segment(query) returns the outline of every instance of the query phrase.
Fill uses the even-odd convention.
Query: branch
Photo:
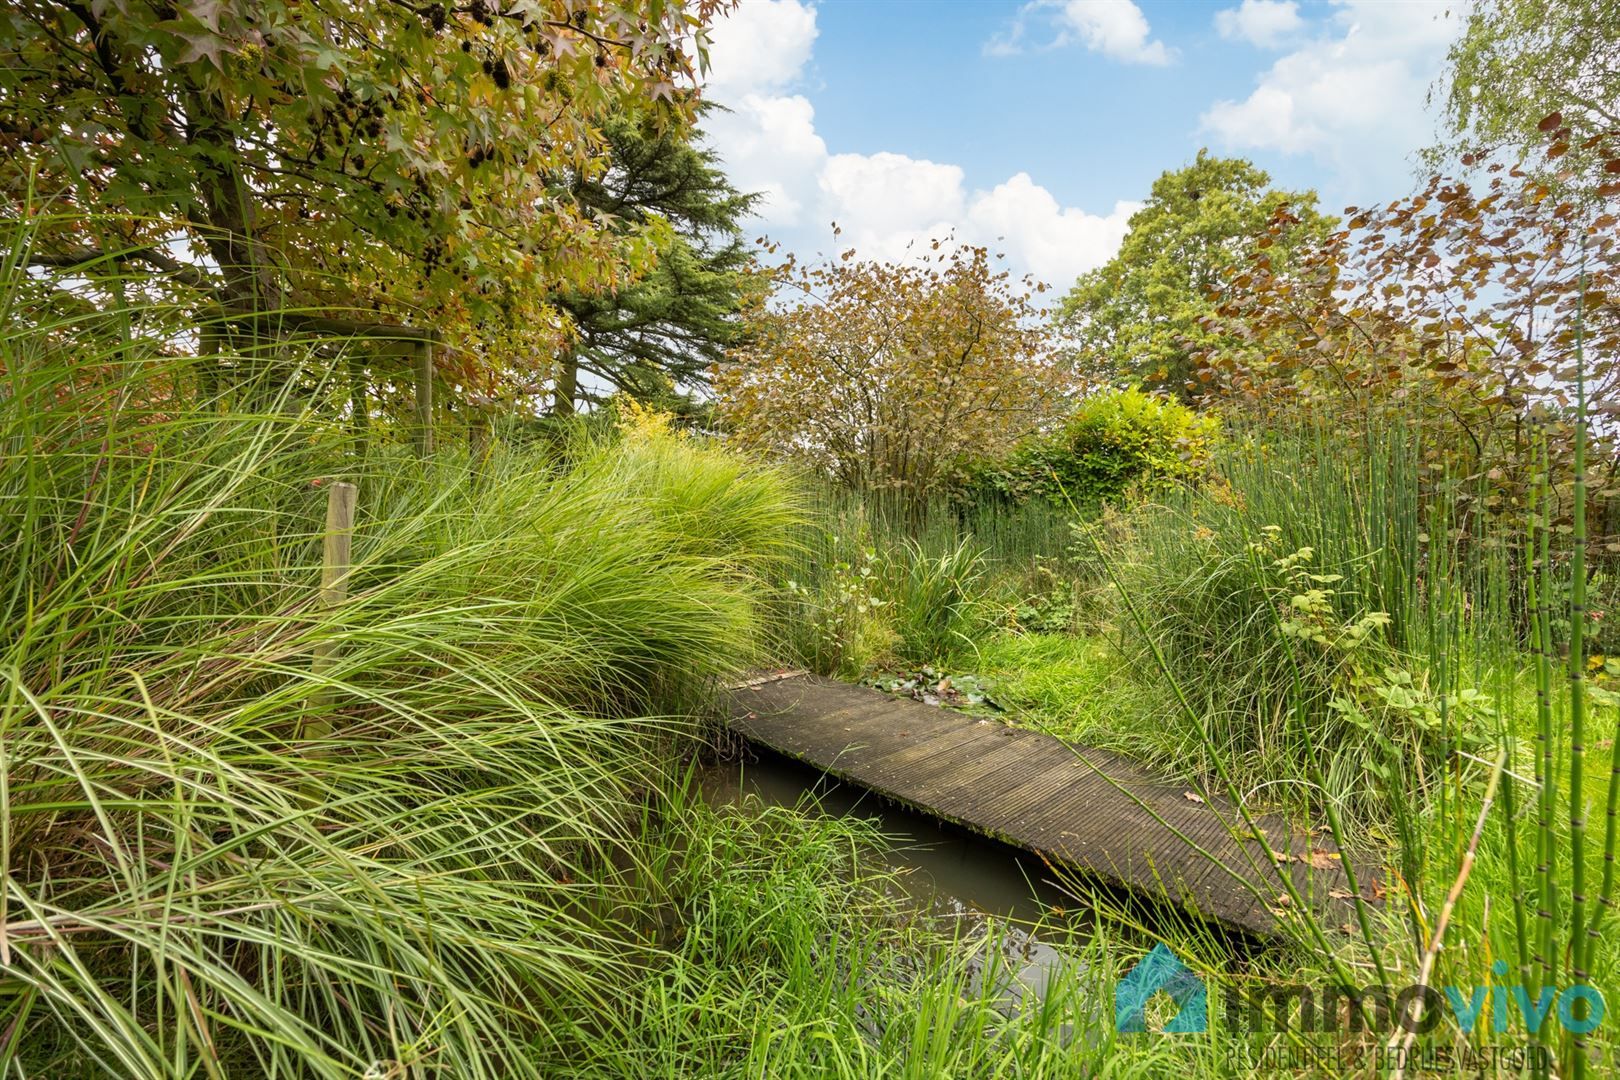
[[[120,263],[127,260],[142,262],[188,286],[209,292],[214,287],[200,267],[183,263],[157,248],[140,248],[110,253],[96,248],[82,248],[56,253],[32,252],[27,261],[32,265],[67,270],[84,269],[99,263]]]
[[[248,322],[258,329],[279,333],[300,333],[343,338],[356,337],[419,342],[441,342],[441,335],[437,329],[404,325],[326,317],[292,311],[224,312],[222,318]],[[199,267],[182,263],[157,248],[136,249],[109,254],[96,248],[81,248],[58,253],[31,253],[28,261],[33,265],[68,270],[81,269],[101,262],[141,261],[187,285],[212,292],[214,287]]]

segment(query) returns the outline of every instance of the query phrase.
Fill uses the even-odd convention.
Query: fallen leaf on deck
[[[1335,863],[1342,860],[1342,856],[1336,852],[1331,852],[1324,849],[1314,848],[1310,850],[1308,861],[1313,868],[1320,869],[1331,869]]]
[[[1205,803],[1205,799],[1200,795],[1192,791],[1185,791],[1183,797],[1188,801],[1201,804]]]

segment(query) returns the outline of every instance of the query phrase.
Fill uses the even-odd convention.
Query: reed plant
[[[1383,851],[1375,909],[1367,878],[1353,884],[1355,919],[1348,937],[1292,896],[1283,921],[1298,938],[1296,980],[1353,986],[1352,970],[1370,970],[1385,989],[1449,987],[1484,1009],[1472,1026],[1436,1016],[1415,1033],[1427,1007],[1420,1000],[1383,1038],[1397,1075],[1415,1046],[1521,1053],[1530,1074],[1579,1076],[1612,1064],[1616,1042],[1587,992],[1614,997],[1620,970],[1602,932],[1613,907],[1620,796],[1612,738],[1595,744],[1592,721],[1620,700],[1590,679],[1604,664],[1588,660],[1588,444],[1581,308],[1577,306],[1571,413],[1542,417],[1574,428],[1574,461],[1553,461],[1544,437],[1533,441],[1537,478],[1524,513],[1492,510],[1480,476],[1453,479],[1409,467],[1423,460],[1421,444],[1382,438],[1370,467],[1334,457],[1321,439],[1288,447],[1268,439],[1257,456],[1225,461],[1226,488],[1163,500],[1110,531],[1093,528],[1084,534],[1115,583],[1155,674],[1174,689],[1187,745],[1228,795],[1243,802],[1258,793],[1247,781],[1269,776],[1309,793],[1304,807],[1344,850]],[[1374,610],[1384,616],[1349,644],[1340,636]],[[1594,770],[1609,772],[1604,791],[1588,789]],[[1601,811],[1601,838],[1589,823]],[[1321,667],[1321,645],[1335,646]]]
[[[1437,685],[1428,657],[1432,627],[1425,594],[1433,582],[1466,593],[1485,566],[1437,515],[1449,502],[1424,498],[1431,481],[1419,472],[1420,449],[1397,431],[1350,448],[1320,430],[1232,436],[1216,455],[1217,479],[1107,518],[1084,531],[1082,545],[1095,544],[1141,615],[1141,631],[1126,638],[1143,671],[1158,670],[1150,642],[1173,670],[1199,719],[1197,724],[1158,725],[1142,751],[1162,760],[1199,760],[1210,771],[1207,753],[1218,753],[1245,790],[1265,789],[1271,799],[1302,807],[1330,800],[1364,820],[1386,821],[1404,806],[1408,789],[1432,786],[1451,753],[1476,750],[1484,735],[1479,695]],[[1321,782],[1305,780],[1311,741],[1323,749]],[[1130,629],[1136,622],[1122,610],[1114,621]]]
[[[818,672],[858,678],[881,666],[918,667],[975,662],[979,641],[998,622],[997,607],[1015,609],[1027,598],[1029,582],[1055,578],[1053,567],[1068,568],[1067,518],[1042,500],[1011,508],[992,502],[964,504],[944,497],[920,503],[881,492],[850,493],[806,475],[799,482],[808,513],[807,523],[794,534],[794,555],[784,564],[780,628],[776,631],[780,655]]]
[[[956,657],[974,653],[976,637],[990,624],[985,596],[986,582],[985,553],[970,536],[934,555],[917,541],[908,539],[887,554],[886,585],[898,640],[896,648],[901,661],[910,665],[947,665]]]

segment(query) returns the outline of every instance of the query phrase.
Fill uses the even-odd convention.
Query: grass
[[[782,570],[777,647],[780,657],[819,673],[858,678],[881,666],[946,664],[974,651],[979,634],[991,623],[993,606],[984,590],[992,568],[984,546],[935,517],[914,536],[906,534],[880,501],[870,508],[855,500],[833,499],[811,486],[812,518],[794,537],[794,557]]]
[[[0,264],[0,908],[0,1075],[21,1077],[966,1076],[1213,1075],[1251,1070],[1261,1049],[1304,1045],[1305,1034],[1217,1030],[1205,1040],[1118,1036],[1106,1016],[1114,982],[1157,934],[1222,989],[1423,979],[1434,986],[1620,985],[1615,957],[1595,932],[1612,905],[1614,699],[1585,691],[1578,561],[1544,515],[1532,596],[1520,593],[1530,544],[1453,514],[1413,446],[1391,437],[1354,461],[1325,433],[1231,443],[1215,481],[1095,523],[1081,550],[1051,508],[897,507],[829,493],[647,422],[619,436],[579,435],[413,460],[384,417],[360,433],[332,376],[352,342],[281,347],[273,383],[250,355],[185,356],[189,324],[159,301],[68,303],[21,270],[30,233],[16,228]],[[1033,1007],[1010,1013],[997,950],[917,914],[880,863],[882,840],[863,822],[783,809],[709,807],[693,799],[686,770],[716,684],[744,665],[787,657],[850,676],[883,664],[971,665],[1027,723],[1219,781],[1230,794],[1331,819],[1336,839],[1377,838],[1392,855],[1388,902],[1346,933],[1300,917],[1292,945],[1245,953],[1203,931],[1104,907],[1095,934],[1068,943],[1076,963]],[[322,508],[334,480],[358,484],[360,513],[346,601],[321,601]],[[1562,1068],[1615,1060],[1608,1027],[1582,1043],[1548,1038]],[[1465,1032],[1444,1021],[1425,1046],[1523,1046],[1524,1030]],[[1383,1033],[1347,1040],[1360,1053],[1381,1045]]]
[[[1047,565],[988,549],[993,578],[981,586],[1002,610],[1004,630],[984,636],[947,671],[989,678],[991,695],[1018,721],[1066,738],[1123,749],[1185,778],[1203,780],[1257,808],[1278,806],[1316,824],[1330,820],[1336,840],[1387,855],[1385,905],[1364,909],[1350,933],[1298,919],[1299,943],[1257,959],[1202,954],[1210,977],[1262,986],[1301,983],[1317,988],[1357,984],[1487,987],[1507,1009],[1507,1030],[1464,1032],[1445,1017],[1419,1048],[1543,1047],[1572,1072],[1579,1057],[1612,1063],[1616,1046],[1606,1026],[1579,1041],[1549,1031],[1538,1045],[1521,1023],[1511,987],[1588,983],[1613,994],[1620,971],[1589,925],[1609,913],[1613,875],[1600,875],[1619,831],[1600,813],[1613,771],[1613,698],[1598,690],[1580,702],[1561,689],[1584,662],[1563,606],[1581,599],[1562,579],[1580,569],[1567,548],[1582,532],[1539,526],[1537,553],[1512,521],[1479,513],[1468,488],[1422,467],[1423,447],[1395,433],[1367,439],[1369,453],[1354,456],[1328,432],[1272,433],[1227,444],[1211,482],[1094,520],[1081,534],[1082,550]],[[1221,1070],[1240,1072],[1255,1048],[1247,1032],[1227,1031],[1212,1040]],[[1343,1044],[1366,1061],[1390,1037],[1387,1029]],[[1177,951],[1200,956],[1198,934],[1160,926]],[[959,519],[957,542],[980,542]],[[1573,903],[1569,890],[1584,884],[1585,904]]]
[[[475,460],[452,449],[418,463],[380,417],[360,436],[327,376],[349,342],[283,348],[280,385],[259,384],[235,355],[175,356],[176,310],[63,307],[21,280],[17,234],[0,297],[0,529],[5,633],[0,638],[0,854],[4,981],[0,988],[0,1076],[216,1077],[1089,1075],[1107,1070],[1107,1040],[1075,1049],[1075,1025],[1091,1030],[1110,970],[1102,956],[1028,1012],[1009,1018],[976,943],[922,924],[867,855],[878,840],[863,824],[782,810],[741,815],[691,802],[682,779],[714,683],[758,657],[768,589],[803,517],[791,484],[772,470],[668,433],[491,448]],[[323,506],[337,478],[360,490],[346,601],[320,603]],[[978,563],[972,554],[916,563],[918,591],[947,597]],[[920,605],[915,640],[954,641],[957,625]]]
[[[673,816],[675,833],[647,838],[660,851],[676,851],[658,871],[677,928],[668,952],[622,992],[629,1004],[615,1027],[586,1042],[582,1056],[546,1060],[547,1075],[591,1077],[896,1077],[993,1076],[1059,1078],[1108,1075],[1170,1074],[1196,1047],[1135,1045],[1111,1033],[1112,981],[1138,949],[1113,951],[1097,936],[1073,942],[1072,963],[1054,978],[1041,998],[1015,1010],[1007,1000],[1018,972],[994,922],[980,935],[920,915],[881,861],[882,840],[866,820],[749,803],[738,806],[685,805]]]
[[[897,639],[896,654],[905,663],[915,665],[942,663],[975,647],[975,640],[988,620],[982,589],[986,574],[984,553],[973,540],[966,538],[934,555],[911,539],[889,553],[885,568],[884,592],[892,609]]]
[[[1136,710],[1130,691],[1136,687],[1129,680],[1129,668],[1114,646],[1100,638],[1054,633],[1031,634],[1003,633],[991,637],[980,646],[978,672],[993,679],[993,696],[1017,721],[1061,738],[1094,744],[1118,737],[1127,726],[1122,723],[1124,710]]]

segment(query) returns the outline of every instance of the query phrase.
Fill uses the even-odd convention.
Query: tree
[[[1421,431],[1432,474],[1486,481],[1491,508],[1521,507],[1536,466],[1531,448],[1537,426],[1552,444],[1551,461],[1567,468],[1578,385],[1601,432],[1620,414],[1620,364],[1620,179],[1591,192],[1602,204],[1555,196],[1541,178],[1497,163],[1481,191],[1463,180],[1434,176],[1420,193],[1384,206],[1350,210],[1347,226],[1296,257],[1286,277],[1277,273],[1262,250],[1224,284],[1209,326],[1211,346],[1200,358],[1199,381],[1219,387],[1230,411],[1249,410],[1263,421],[1313,419],[1349,438],[1397,429]],[[1610,473],[1620,472],[1620,460],[1610,459]],[[1554,114],[1548,132],[1563,126]],[[1597,487],[1612,488],[1614,474]]]
[[[1336,220],[1316,212],[1316,193],[1271,189],[1269,175],[1243,159],[1215,157],[1201,149],[1192,165],[1160,175],[1145,206],[1130,219],[1129,230],[1118,253],[1105,265],[1080,277],[1061,305],[1061,316],[1085,368],[1114,380],[1123,375],[1145,384],[1162,386],[1184,396],[1191,394],[1192,354],[1209,345],[1203,319],[1213,310],[1211,298],[1229,271],[1246,263],[1261,242],[1276,267],[1285,268],[1297,248],[1325,236]],[[1268,233],[1267,224],[1285,209],[1291,220],[1288,228]]]
[[[566,319],[545,302],[560,280],[583,292],[622,284],[650,262],[654,245],[648,234],[584,212],[561,180],[567,174],[594,177],[606,166],[594,126],[610,113],[654,109],[665,124],[682,124],[690,98],[679,89],[702,60],[704,27],[721,0],[541,0],[402,3],[395,0],[206,0],[179,6],[148,0],[50,3],[25,0],[0,13],[0,181],[16,208],[26,192],[39,191],[78,211],[36,251],[41,263],[91,272],[110,256],[163,273],[226,313],[283,312],[283,319],[362,312],[369,320],[420,320],[505,356],[548,356],[567,331]],[[441,358],[470,380],[479,377],[477,348],[464,348]],[[98,235],[106,212],[125,214],[117,236]]]
[[[1045,288],[992,269],[985,249],[936,241],[925,260],[909,263],[860,261],[849,250],[837,261],[801,269],[790,262],[781,273],[797,302],[755,312],[750,343],[735,351],[716,376],[719,417],[737,444],[800,460],[853,489],[895,489],[910,499],[920,499],[952,480],[959,466],[978,456],[996,455],[1050,418],[1067,384],[1052,362],[1029,292]]]
[[[565,289],[553,301],[570,316],[576,338],[559,359],[553,397],[555,414],[572,413],[577,398],[597,399],[594,392],[579,387],[578,372],[584,370],[608,388],[645,400],[701,379],[739,338],[743,298],[755,281],[739,222],[758,197],[737,192],[718,165],[715,153],[694,144],[683,131],[622,115],[603,126],[612,164],[600,177],[580,173],[574,193],[580,205],[632,232],[664,226],[652,271],[621,288],[597,291]]]
[[[1558,141],[1569,153],[1546,161],[1540,171],[1543,182],[1560,177],[1584,191],[1604,182],[1605,154],[1597,141],[1603,134],[1620,132],[1620,5],[1582,0],[1488,0],[1470,11],[1464,32],[1450,50],[1446,69],[1429,94],[1441,104],[1448,137],[1427,154],[1431,163],[1487,157],[1504,150],[1515,156],[1546,144],[1538,125],[1549,114],[1559,112],[1567,129]]]

